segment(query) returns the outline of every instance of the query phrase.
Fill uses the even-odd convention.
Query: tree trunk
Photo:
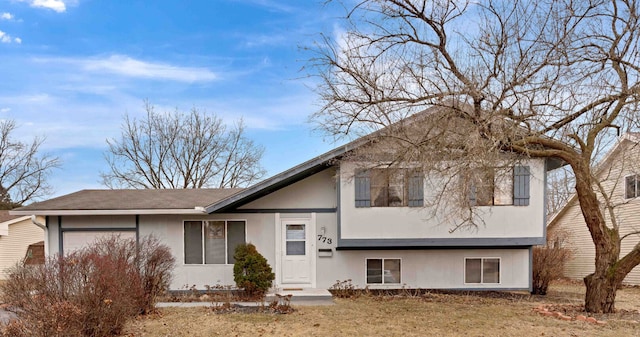
[[[588,275],[583,279],[586,287],[585,302],[585,311],[593,313],[613,313],[615,310],[615,300],[616,294],[619,284],[614,278],[613,276],[608,277],[604,275],[596,276],[596,272]]]
[[[585,311],[596,313],[612,313],[615,309],[615,300],[616,292],[622,280],[626,274],[616,265],[619,261],[620,249],[619,232],[613,228],[608,228],[596,194],[592,188],[594,182],[587,168],[589,163],[585,160],[582,164],[573,166],[576,178],[576,191],[580,204],[582,213],[595,247],[595,271],[584,278],[586,288],[585,301]]]

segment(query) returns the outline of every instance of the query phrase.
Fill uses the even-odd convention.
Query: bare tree
[[[59,159],[40,152],[40,147],[45,139],[35,137],[31,143],[24,143],[15,139],[13,135],[16,129],[15,120],[1,120],[0,125],[0,208],[7,209],[17,207],[51,193],[51,188],[47,183],[47,177],[53,169],[59,167],[60,163]]]
[[[231,188],[246,186],[263,177],[266,171],[259,165],[264,149],[244,136],[244,126],[241,120],[231,127],[224,125],[221,119],[211,114],[207,114],[194,108],[188,114],[182,114],[177,111],[173,113],[156,113],[152,105],[145,103],[146,118],[138,120],[125,116],[120,139],[107,140],[109,148],[105,155],[111,172],[101,173],[103,184],[110,188],[161,189],[186,188],[204,188],[208,187]]]
[[[551,217],[562,209],[569,201],[573,193],[574,180],[570,168],[562,167],[549,173],[547,177],[547,189],[546,211],[547,218]]]
[[[450,180],[440,186],[438,196],[463,195],[477,168],[501,166],[505,160],[517,160],[518,156],[561,159],[571,168],[582,213],[596,248],[595,272],[586,277],[585,309],[591,312],[613,312],[616,291],[624,278],[640,261],[640,243],[628,254],[620,256],[621,240],[632,236],[620,236],[618,224],[606,215],[614,212],[594,174],[597,145],[611,134],[611,127],[637,131],[640,96],[639,6],[636,0],[598,0],[582,1],[560,0],[510,1],[416,0],[363,0],[349,8],[345,21],[347,28],[334,39],[324,36],[317,49],[318,54],[311,62],[321,81],[318,90],[324,106],[313,116],[327,131],[335,135],[351,135],[377,130],[376,136],[385,137],[404,147],[401,152],[405,159],[420,161],[426,171],[436,174],[445,171]],[[423,110],[433,111],[428,118],[432,126],[406,132],[397,127],[399,120]],[[475,223],[469,220],[456,228],[464,228]]]

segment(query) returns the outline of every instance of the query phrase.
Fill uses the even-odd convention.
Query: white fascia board
[[[199,214],[197,215],[208,214],[199,209],[193,208],[195,209],[155,209],[121,210],[116,209],[114,210],[34,210],[14,211],[10,211],[10,214],[15,215],[39,215],[44,216],[73,215],[149,215],[160,214],[164,215],[179,214]]]
[[[9,234],[9,226],[29,219],[29,217],[27,216],[24,216],[17,218],[5,221],[5,222],[0,223],[0,236],[8,236]]]

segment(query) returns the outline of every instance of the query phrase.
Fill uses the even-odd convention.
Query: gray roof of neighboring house
[[[18,208],[12,211],[20,212],[48,210],[147,210],[170,209],[193,209],[197,207],[203,207],[242,191],[242,189],[142,189],[138,190],[128,189],[98,190],[83,190],[41,202]]]
[[[9,214],[9,210],[0,210],[0,223],[15,219],[21,217],[20,215],[13,215]]]

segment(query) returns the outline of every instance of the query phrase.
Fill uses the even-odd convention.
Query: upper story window
[[[625,177],[625,196],[627,199],[639,197],[640,195],[640,177],[637,175],[633,175]]]
[[[213,220],[209,221],[184,221],[184,244],[185,264],[233,264],[235,261],[233,257],[236,246],[245,243],[246,224],[245,221],[234,221]]]
[[[376,169],[361,170],[356,173],[355,180],[355,207],[420,207],[424,205],[424,178],[422,174],[414,170],[403,169],[374,168]]]
[[[511,168],[500,168],[490,169],[483,171],[474,178],[469,191],[469,198],[471,205],[480,206],[507,205],[525,206],[529,205],[530,193],[530,168],[527,166],[515,166]]]

